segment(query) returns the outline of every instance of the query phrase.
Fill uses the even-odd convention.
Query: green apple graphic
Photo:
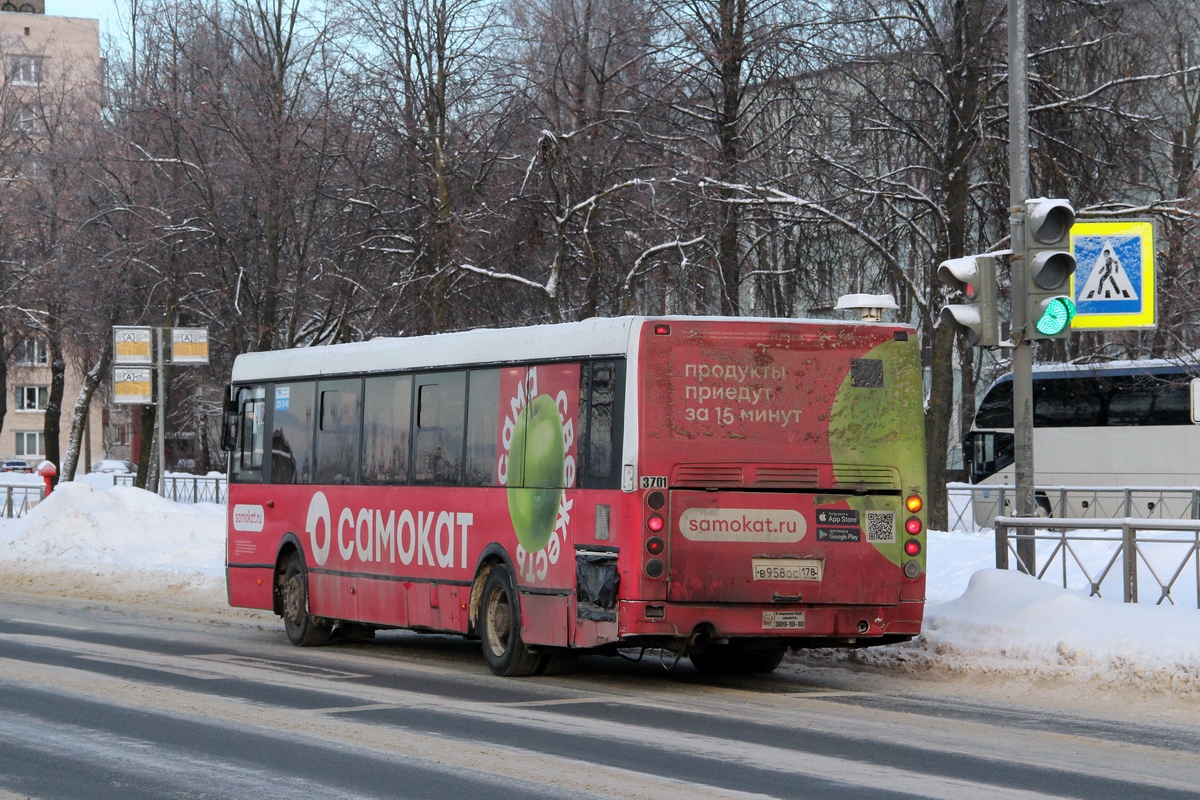
[[[539,551],[547,544],[554,530],[560,500],[565,460],[562,423],[555,402],[548,394],[535,395],[518,417],[509,457],[510,475],[523,477],[523,488],[510,484],[507,495],[510,515],[518,540],[528,553]]]

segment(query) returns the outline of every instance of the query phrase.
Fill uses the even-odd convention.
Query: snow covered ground
[[[824,663],[847,661],[888,672],[908,672],[931,676],[985,678],[1037,684],[1069,684],[1077,690],[1118,689],[1200,702],[1200,612],[1195,607],[1194,588],[1187,607],[1121,604],[1119,583],[1104,601],[1020,574],[993,570],[994,545],[991,533],[931,533],[928,541],[929,575],[925,632],[912,643],[854,651],[822,651],[806,659]],[[211,504],[187,505],[172,503],[140,489],[111,486],[111,476],[91,476],[88,480],[63,485],[22,519],[0,519],[0,577],[10,588],[59,592],[72,596],[103,598],[129,596],[151,600],[166,593],[189,596],[200,606],[224,607],[224,507]]]

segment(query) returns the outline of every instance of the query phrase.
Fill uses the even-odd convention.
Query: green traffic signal
[[[1044,301],[1041,305],[1042,312],[1036,323],[1036,330],[1046,336],[1056,336],[1068,328],[1076,313],[1076,303],[1068,296],[1056,296]]]

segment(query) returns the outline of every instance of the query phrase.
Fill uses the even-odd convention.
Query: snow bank
[[[62,484],[22,519],[0,521],[0,559],[9,585],[46,586],[48,581],[66,588],[106,587],[130,592],[158,593],[165,587],[224,591],[224,507],[212,504],[186,505],[173,503],[144,490],[79,482]]]
[[[810,662],[848,661],[889,671],[914,672],[938,677],[985,678],[1062,687],[1064,680],[1079,689],[1131,691],[1200,700],[1200,610],[1179,607],[1117,604],[1064,589],[1018,572],[987,569],[974,572],[964,593],[954,601],[928,605],[922,634],[910,643],[845,652],[824,650],[803,659]]]

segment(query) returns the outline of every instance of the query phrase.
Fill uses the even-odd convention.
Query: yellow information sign
[[[152,370],[148,368],[128,367],[119,366],[114,368],[113,385],[113,402],[120,404],[150,404],[152,400]]]
[[[113,330],[114,342],[114,364],[153,364],[152,331],[151,327],[135,326],[114,326]]]
[[[1073,329],[1127,329],[1152,328],[1156,326],[1156,279],[1154,257],[1154,223],[1150,220],[1109,220],[1105,221],[1077,221],[1071,228],[1071,245],[1077,264],[1071,283],[1072,295],[1077,305],[1077,313],[1071,324]]]
[[[207,328],[172,328],[171,333],[172,343],[171,347],[172,363],[179,364],[205,364],[209,363],[208,332]]]

